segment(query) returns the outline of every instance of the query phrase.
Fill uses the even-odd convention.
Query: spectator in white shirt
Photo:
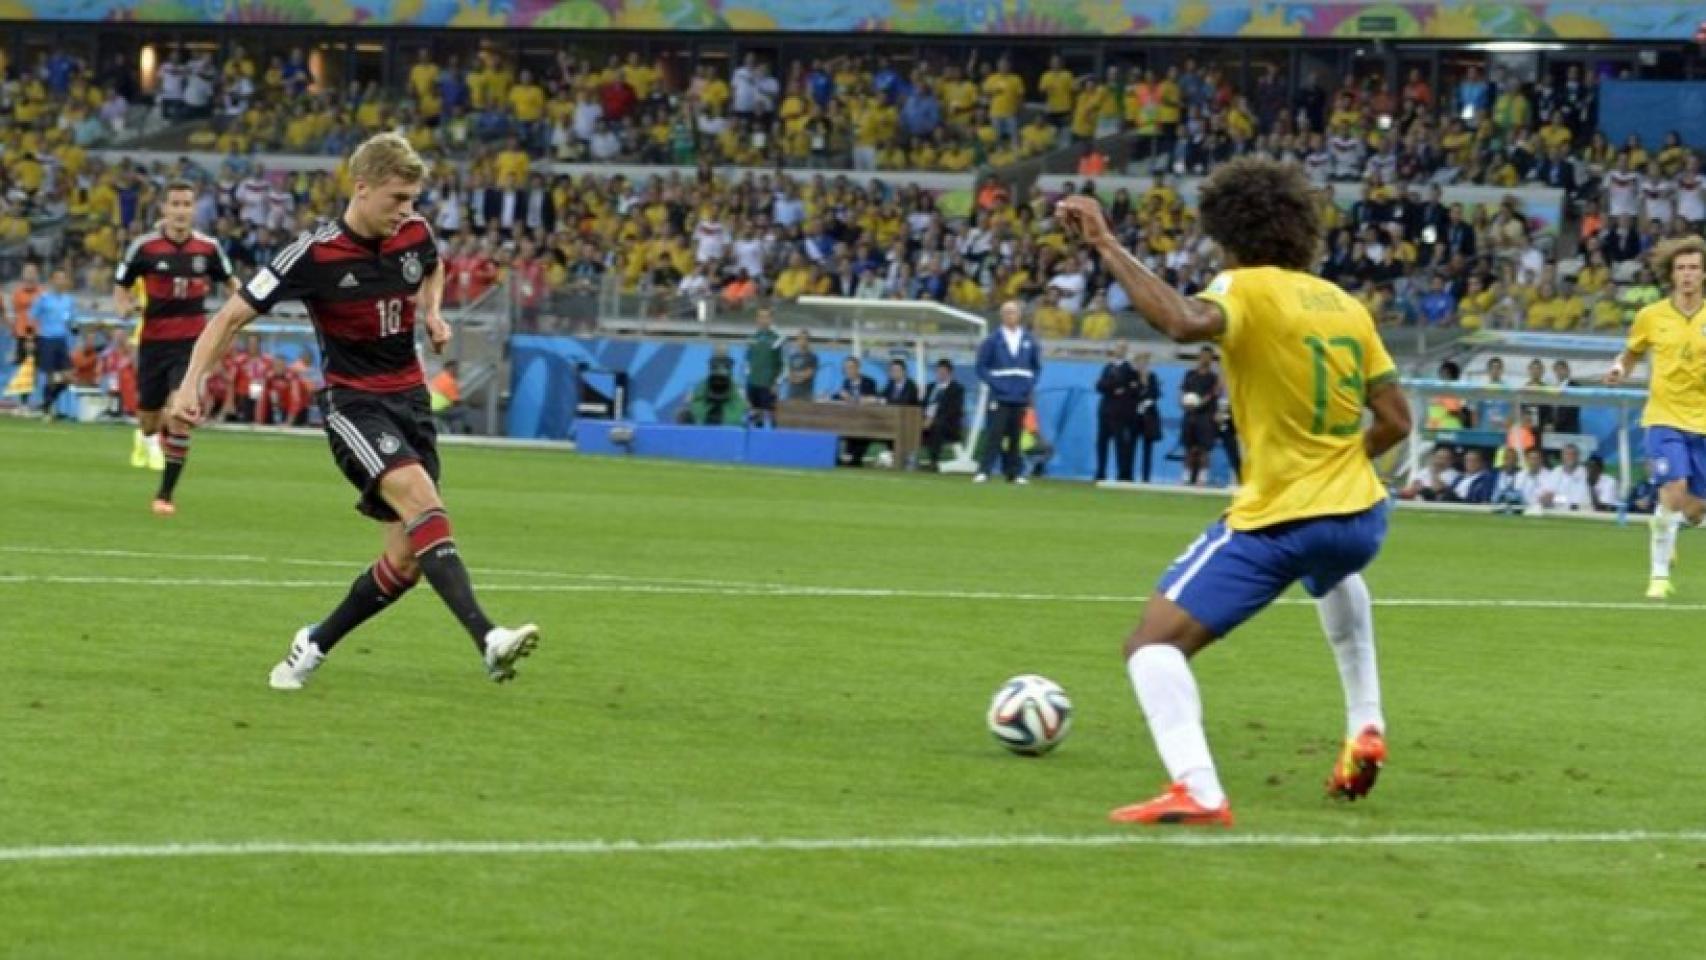
[[[1531,513],[1538,513],[1555,505],[1555,491],[1553,487],[1554,473],[1547,468],[1543,451],[1536,445],[1524,451],[1522,468],[1513,481],[1512,486],[1524,507]]]
[[[1559,510],[1588,511],[1593,510],[1593,496],[1586,469],[1582,464],[1579,448],[1572,443],[1563,447],[1560,464],[1551,471],[1550,487],[1553,495],[1553,502],[1545,505]]]
[[[1434,447],[1428,462],[1399,494],[1401,498],[1435,501],[1448,499],[1461,474],[1455,467],[1453,451],[1447,445],[1441,444]]]
[[[704,264],[698,264],[692,273],[683,278],[678,287],[677,293],[682,297],[689,300],[696,301],[709,297],[712,291],[707,269]]]
[[[755,56],[748,52],[742,65],[734,70],[731,77],[731,109],[736,117],[750,117],[757,112],[759,95],[758,84],[758,73]]]
[[[185,85],[187,78],[187,70],[182,61],[182,53],[174,51],[170,59],[159,67],[156,74],[157,88],[157,98],[160,106],[162,118],[168,120],[179,119],[183,106]]]
[[[621,153],[621,141],[606,121],[600,120],[597,126],[589,146],[589,153],[594,160],[607,161],[615,158]]]
[[[201,72],[192,70],[185,79],[183,96],[184,116],[190,119],[204,119],[211,116],[214,90],[211,80]]]
[[[1047,286],[1059,292],[1060,299],[1059,305],[1069,313],[1076,315],[1083,307],[1086,285],[1086,280],[1076,257],[1069,255],[1063,263],[1059,272],[1049,280]]]
[[[583,91],[580,95],[573,114],[573,130],[576,137],[583,141],[590,141],[596,132],[602,116],[602,107],[598,99],[590,91]]]

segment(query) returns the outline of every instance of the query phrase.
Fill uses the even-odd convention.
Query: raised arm
[[[1099,201],[1091,197],[1076,195],[1062,200],[1057,207],[1057,213],[1067,230],[1097,251],[1105,267],[1126,292],[1134,307],[1149,325],[1174,342],[1186,343],[1217,339],[1225,328],[1225,319],[1219,307],[1205,301],[1185,297],[1147,269],[1136,257],[1122,247],[1108,226]]]

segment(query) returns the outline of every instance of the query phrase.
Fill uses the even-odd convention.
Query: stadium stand
[[[1362,299],[1381,323],[1438,342],[1474,330],[1619,331],[1658,292],[1641,259],[1659,239],[1701,229],[1706,213],[1701,157],[1677,135],[1612,144],[1598,123],[1603,71],[1565,58],[1522,76],[1496,59],[1466,54],[1427,72],[1291,70],[1193,60],[1069,69],[1059,55],[1022,65],[985,47],[902,57],[881,52],[695,59],[686,48],[590,54],[566,44],[547,60],[510,55],[487,43],[440,41],[408,51],[388,82],[337,72],[310,46],[252,54],[239,43],[161,49],[151,76],[126,52],[101,71],[60,50],[6,68],[1,112],[0,277],[13,276],[24,261],[65,262],[91,297],[102,296],[116,254],[151,222],[154,194],[167,179],[186,175],[207,184],[196,226],[222,241],[241,271],[255,268],[317,219],[333,215],[348,182],[339,160],[360,139],[380,129],[400,129],[435,165],[425,208],[444,242],[453,308],[502,288],[518,332],[668,331],[718,317],[740,325],[754,307],[815,295],[940,302],[982,313],[1017,298],[1056,354],[1096,355],[1105,340],[1143,335],[1120,290],[1053,222],[1052,201],[1066,191],[1098,191],[1125,245],[1182,289],[1200,290],[1220,266],[1194,221],[1194,184],[1226,158],[1254,152],[1300,162],[1319,186],[1323,214],[1333,227],[1320,270]],[[100,149],[127,131],[147,127],[149,151]]]

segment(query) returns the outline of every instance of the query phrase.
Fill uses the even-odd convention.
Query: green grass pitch
[[[425,587],[344,642],[304,692],[281,695],[264,682],[297,627],[326,613],[378,545],[320,440],[221,433],[200,434],[171,520],[148,513],[154,475],[127,467],[127,431],[5,421],[0,438],[0,957],[982,957],[1045,952],[1054,956],[1673,956],[1695,954],[1706,931],[1706,773],[1695,757],[1706,685],[1705,586],[1685,535],[1676,602],[1644,606],[1646,538],[1641,527],[1401,512],[1369,580],[1379,605],[1376,615],[1393,757],[1368,802],[1335,806],[1320,791],[1343,723],[1338,678],[1309,604],[1278,605],[1197,660],[1209,732],[1240,826],[1195,846],[1124,842],[1161,836],[1106,824],[1109,808],[1154,794],[1164,781],[1117,653],[1155,577],[1214,515],[1218,501],[1054,485],[974,487],[963,479],[744,471],[508,449],[446,448],[446,499],[487,609],[501,622],[538,621],[545,639],[510,687],[489,684],[469,641]],[[1002,679],[1025,671],[1055,678],[1076,702],[1075,730],[1059,752],[1038,761],[1006,756],[982,727],[986,702]],[[557,848],[380,856],[360,851],[25,859],[24,848],[121,843],[587,841]],[[849,841],[920,838],[947,845],[860,848]],[[1018,836],[1035,845],[951,844]],[[1413,842],[1306,842],[1394,836]]]

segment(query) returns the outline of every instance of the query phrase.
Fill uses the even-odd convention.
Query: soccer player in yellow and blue
[[[1651,355],[1650,393],[1643,413],[1644,443],[1650,477],[1658,484],[1660,501],[1650,521],[1651,577],[1646,597],[1666,600],[1673,592],[1670,576],[1678,527],[1683,520],[1696,527],[1706,516],[1706,391],[1706,312],[1703,308],[1703,284],[1706,280],[1706,240],[1694,235],[1665,242],[1653,251],[1658,276],[1667,278],[1672,288],[1669,298],[1646,306],[1636,315],[1623,350],[1604,379],[1608,385],[1620,385],[1643,356]]]
[[[1114,822],[1230,826],[1233,816],[1205,739],[1200,696],[1187,659],[1250,619],[1298,580],[1314,598],[1343,683],[1347,709],[1346,742],[1327,784],[1329,795],[1355,800],[1370,791],[1386,756],[1370,594],[1360,572],[1375,558],[1387,531],[1387,494],[1371,462],[1408,435],[1411,412],[1368,311],[1338,287],[1309,273],[1323,242],[1318,210],[1301,167],[1260,158],[1241,158],[1216,169],[1200,189],[1201,223],[1223,253],[1226,267],[1200,295],[1186,298],[1146,269],[1112,234],[1094,198],[1068,197],[1057,209],[1066,226],[1093,247],[1146,321],[1175,342],[1218,342],[1245,453],[1243,482],[1228,512],[1191,545],[1165,573],[1124,647],[1128,673],[1172,784],[1159,798],[1113,810]]]

